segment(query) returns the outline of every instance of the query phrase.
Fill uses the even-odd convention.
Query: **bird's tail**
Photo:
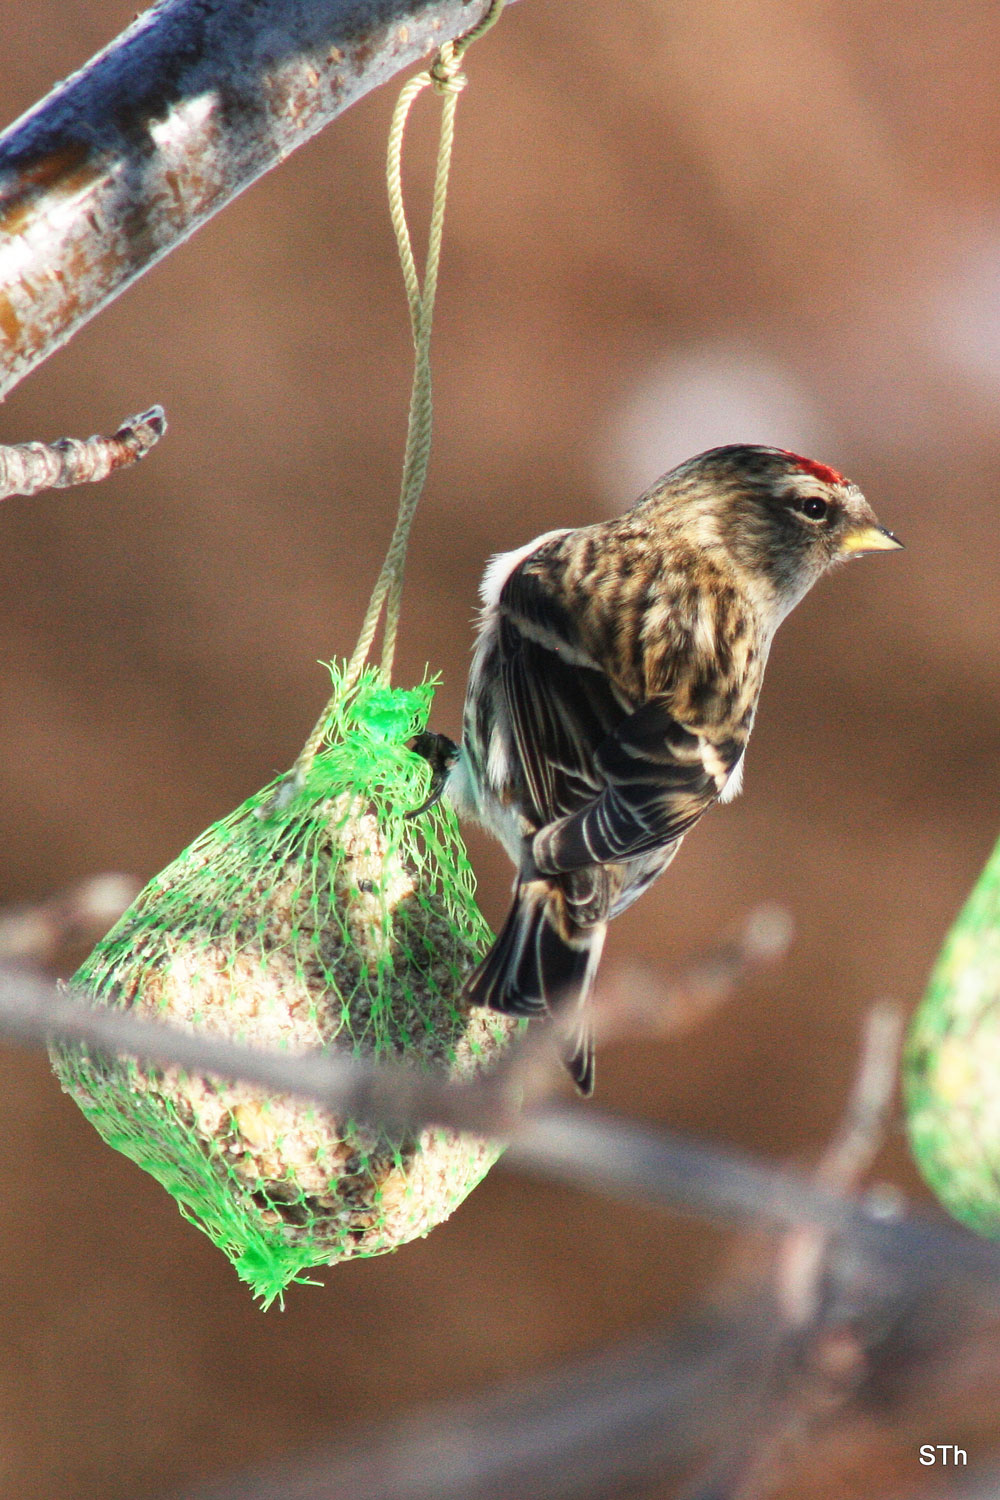
[[[581,927],[571,920],[563,892],[550,881],[532,880],[519,885],[509,914],[491,949],[464,985],[468,1002],[513,1015],[536,1016],[549,1012],[562,1016],[568,1008],[579,1014],[579,1022],[568,1032],[563,1053],[564,1060],[580,1092],[590,1094],[593,1088],[593,1043],[590,1026],[582,1011],[591,988],[603,946],[606,922]]]

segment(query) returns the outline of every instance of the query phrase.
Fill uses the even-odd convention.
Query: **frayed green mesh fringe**
[[[904,1057],[905,1098],[911,1148],[924,1177],[944,1206],[957,1218],[982,1234],[1000,1238],[1000,847],[999,843],[944,945],[923,1000],[913,1020]]]
[[[411,822],[402,816],[426,797],[428,767],[405,744],[426,726],[434,686],[391,690],[371,671],[334,713],[325,745],[290,804],[274,810],[274,782],[203,834],[148,885],[71,981],[95,1001],[258,1046],[296,1050],[335,1048],[366,1056],[393,1056],[466,1079],[488,1065],[518,1027],[511,1019],[468,1008],[460,997],[463,981],[492,937],[474,901],[474,881],[452,811],[439,805]],[[51,1052],[58,1077],[106,1141],[148,1171],[176,1198],[182,1213],[220,1247],[266,1305],[310,1267],[389,1250],[428,1231],[462,1201],[501,1153],[498,1144],[438,1129],[398,1140],[254,1086],[201,1077],[61,1045]]]

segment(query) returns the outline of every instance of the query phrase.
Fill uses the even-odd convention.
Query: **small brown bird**
[[[470,1002],[528,1016],[574,1004],[581,1008],[565,1060],[581,1093],[593,1088],[593,1045],[585,1011],[609,920],[625,910],[671,862],[682,839],[712,803],[736,796],[771,641],[780,622],[825,571],[840,560],[902,545],[880,525],[858,488],[829,467],[776,448],[736,445],[704,452],[663,476],[627,513],[602,523],[552,531],[489,562],[481,588],[483,611],[467,692],[461,748],[449,745],[443,789],[458,811],[479,821],[505,845],[517,869],[514,902],[499,937],[465,986]]]

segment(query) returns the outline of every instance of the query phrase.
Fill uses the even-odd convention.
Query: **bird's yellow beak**
[[[903,544],[888,530],[876,524],[861,526],[845,535],[840,544],[840,549],[843,554],[851,556],[879,550],[893,550],[901,548]]]

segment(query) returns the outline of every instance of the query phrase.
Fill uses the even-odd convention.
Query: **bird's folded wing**
[[[570,646],[561,649],[555,644],[563,638],[535,627],[531,636],[518,620],[504,614],[499,625],[500,673],[517,753],[530,805],[526,810],[536,828],[588,806],[600,792],[605,780],[595,764],[596,749],[612,734],[633,708],[615,691],[603,671],[581,664],[578,653]]]
[[[598,747],[592,761],[602,788],[586,805],[542,828],[534,839],[533,854],[539,871],[546,873],[566,872],[596,863],[613,862],[638,856],[680,840],[718,796],[745,747],[737,740],[711,741],[674,719],[663,700],[651,700],[627,717]]]

